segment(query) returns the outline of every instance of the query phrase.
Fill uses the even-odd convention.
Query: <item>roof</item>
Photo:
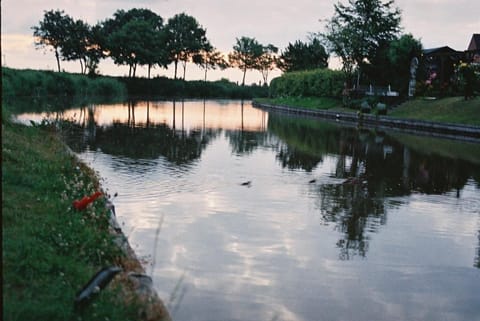
[[[480,50],[480,34],[473,34],[472,38],[469,45],[467,49],[469,51],[475,51]]]
[[[454,54],[461,53],[447,46],[445,46],[443,47],[432,48],[428,49],[424,49],[423,52],[424,55],[441,54]]]

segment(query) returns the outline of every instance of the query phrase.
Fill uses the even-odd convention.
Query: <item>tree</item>
[[[339,2],[334,5],[335,12],[333,17],[327,22],[326,33],[323,34],[331,51],[340,57],[347,72],[351,72],[355,66],[357,70],[357,85],[359,84],[362,66],[374,57],[378,49],[382,43],[390,41],[396,38],[400,31],[400,10],[393,7],[394,0],[390,0],[386,2],[379,0],[348,0],[348,4],[344,5]]]
[[[71,24],[73,24],[73,20],[70,16],[66,15],[64,11],[56,10],[57,11],[51,10],[49,11],[45,11],[43,20],[39,22],[39,26],[31,27],[34,30],[35,44],[36,48],[44,48],[50,46],[53,48],[57,62],[58,71],[60,72],[60,51],[65,44],[66,39],[68,35],[68,29]]]
[[[62,56],[66,60],[79,60],[81,68],[81,73],[83,74],[87,72],[87,60],[89,47],[91,46],[91,41],[92,39],[91,34],[92,28],[86,23],[81,20],[72,21],[68,25],[66,31],[67,35],[65,39],[64,44],[61,49]]]
[[[298,40],[293,44],[289,43],[286,49],[282,52],[278,61],[278,68],[285,72],[297,71],[321,68],[325,68],[328,67],[328,60],[329,56],[324,46],[323,46],[318,38],[314,38],[308,43],[304,43]]]
[[[243,71],[243,75],[242,86],[244,86],[245,82],[246,71],[249,69],[257,69],[258,65],[258,61],[264,52],[264,48],[255,38],[251,38],[243,36],[240,39],[236,37],[236,43],[233,47],[233,52],[228,55],[230,65],[238,68]]]
[[[177,74],[178,62],[183,62],[183,79],[185,79],[186,65],[194,56],[204,49],[208,49],[210,45],[206,37],[206,30],[202,28],[194,17],[181,13],[169,19],[165,27],[166,35],[166,44],[169,60],[175,63],[174,79],[177,79]]]
[[[96,74],[99,60],[106,57],[106,53],[103,50],[101,45],[103,40],[106,37],[104,36],[101,24],[97,23],[94,27],[90,27],[90,31],[88,35],[86,51],[84,58],[85,73],[92,75]]]
[[[216,69],[218,66],[221,70],[228,68],[228,63],[221,52],[210,46],[211,47],[203,49],[193,56],[193,62],[203,68],[205,72],[205,76],[204,78],[207,82],[207,73],[208,69]]]
[[[269,72],[275,69],[277,65],[276,60],[277,62],[277,58],[276,55],[278,52],[278,48],[271,44],[268,45],[263,47],[263,51],[261,55],[258,59],[257,69],[261,72],[263,80],[264,80],[264,85],[267,85]]]
[[[400,37],[400,38],[389,41],[382,42],[377,50],[375,55],[369,62],[364,64],[364,74],[370,83],[384,85],[390,84],[402,94],[408,93],[408,88],[410,77],[410,68],[411,62],[414,57],[420,60],[422,53],[422,44],[411,35],[407,34]]]
[[[161,46],[161,39],[163,39],[163,19],[153,12],[147,9],[132,9],[128,11],[119,10],[114,14],[114,18],[108,20],[103,23],[103,31],[105,35],[103,47],[109,54],[116,64],[129,66],[129,77],[135,76],[137,65],[148,65],[150,70],[151,66],[157,63],[164,66],[165,62],[162,59],[164,55],[160,52]]]

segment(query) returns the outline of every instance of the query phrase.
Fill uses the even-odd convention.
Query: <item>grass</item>
[[[406,102],[394,109],[389,111],[388,116],[399,118],[404,118],[424,120],[438,122],[444,122],[465,124],[472,125],[480,125],[480,97],[465,101],[462,97],[450,97],[436,100],[425,100],[421,98]],[[342,107],[341,101],[332,98],[312,97],[288,97],[284,98],[275,98],[271,99],[265,98],[254,100],[260,103],[263,103],[311,109],[351,112],[357,112],[357,109],[349,109]]]
[[[393,117],[417,119],[440,122],[447,122],[474,125],[480,125],[480,97],[465,101],[463,97],[450,97],[436,100],[425,100],[421,98],[406,102],[388,114]]]
[[[100,189],[95,174],[66,151],[65,147],[50,126],[28,127],[12,123],[8,119],[8,114],[2,105],[2,228],[3,232],[2,247],[3,289],[3,319],[12,321],[19,320],[127,320],[138,319],[136,302],[126,305],[121,296],[122,290],[118,278],[108,285],[91,304],[81,313],[74,310],[73,303],[77,292],[103,266],[120,265],[124,256],[113,242],[112,237],[108,230],[108,214],[102,197],[85,210],[80,212],[72,209],[72,201]]]
[[[60,73],[51,71],[31,70],[27,69],[23,70],[2,67],[2,97],[15,100],[19,97],[30,97],[38,99],[42,97],[60,97],[64,98],[69,97],[78,99],[100,97],[125,97],[127,93],[125,85],[113,77],[99,77],[92,78],[85,75],[64,72]]]
[[[322,97],[283,97],[279,98],[258,98],[254,100],[260,103],[264,103],[276,105],[281,105],[293,107],[299,107],[308,109],[321,110],[326,110],[336,108],[341,108],[342,104],[340,100],[334,98]]]

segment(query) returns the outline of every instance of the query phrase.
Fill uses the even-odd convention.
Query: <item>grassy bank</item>
[[[165,77],[157,77],[152,79],[102,76],[89,77],[85,75],[71,73],[35,70],[21,70],[2,67],[2,97],[4,102],[20,97],[33,98],[41,101],[44,98],[60,100],[60,104],[66,105],[83,100],[94,101],[100,99],[124,99],[128,97],[141,97],[164,98],[180,97],[187,98],[213,98],[250,99],[254,97],[268,97],[268,87],[255,85],[241,86],[226,79],[215,81],[186,81],[170,79]]]
[[[280,97],[278,98],[255,98],[255,101],[261,103],[284,106],[295,107],[317,110],[335,110],[342,109],[342,104],[341,100],[333,98],[323,97]]]
[[[3,238],[2,242],[3,292],[3,320],[138,320],[137,310],[138,306],[135,301],[125,302],[121,294],[123,290],[117,276],[84,311],[76,311],[73,304],[78,290],[102,267],[115,264],[122,266],[125,256],[113,242],[112,236],[108,231],[108,212],[105,207],[105,198],[100,198],[84,211],[75,211],[72,207],[72,201],[99,190],[98,181],[90,170],[68,153],[51,127],[29,127],[9,123],[4,107],[2,107],[2,220]]]
[[[112,77],[99,77],[91,78],[85,75],[64,72],[60,73],[51,71],[29,70],[21,70],[4,67],[2,67],[2,98],[4,101],[9,98],[26,97],[30,98],[55,97],[66,97],[78,99],[101,97],[125,97],[127,93],[126,87],[123,83]]]
[[[421,98],[406,102],[393,110],[388,114],[393,117],[404,118],[408,118],[424,120],[440,122],[447,122],[474,125],[480,125],[480,97],[465,101],[463,97],[450,97],[436,100],[425,100]]]
[[[473,125],[480,125],[480,97],[465,101],[462,97],[450,97],[436,100],[426,100],[422,98],[418,98],[414,100],[408,101],[393,109],[389,110],[388,116],[399,118],[405,118],[423,120],[438,122],[446,122]],[[275,98],[271,99],[265,98],[254,100],[262,103],[310,109],[338,111],[357,113],[358,109],[350,109],[342,107],[341,101],[336,99],[321,97],[287,97],[285,98]]]

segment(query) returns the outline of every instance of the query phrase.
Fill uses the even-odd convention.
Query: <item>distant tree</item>
[[[230,66],[236,67],[243,71],[242,87],[245,83],[246,70],[250,69],[258,69],[258,62],[260,58],[264,52],[264,47],[254,38],[250,38],[244,36],[240,38],[236,38],[236,43],[233,47],[233,52],[228,55]]]
[[[264,85],[267,85],[268,81],[268,77],[269,73],[277,67],[277,58],[278,48],[271,44],[263,47],[263,51],[261,55],[258,59],[257,69],[261,72],[264,81]]]
[[[67,34],[65,39],[64,44],[61,49],[62,56],[66,60],[79,60],[82,74],[86,73],[87,65],[87,54],[90,40],[91,27],[86,23],[81,20],[72,21],[68,25],[66,29]]]
[[[393,7],[394,0],[390,0],[385,2],[381,0],[348,0],[347,6],[339,2],[334,5],[335,12],[333,17],[327,21],[326,31],[323,35],[326,40],[330,50],[341,58],[344,68],[347,72],[351,72],[355,66],[357,70],[357,86],[359,83],[362,66],[367,61],[371,60],[375,55],[381,44],[395,39],[401,30],[400,25],[400,10]]]
[[[90,30],[87,41],[87,48],[84,60],[85,73],[92,75],[97,73],[97,69],[100,59],[105,58],[106,54],[103,50],[101,45],[105,36],[103,32],[101,24],[97,23],[94,27],[90,27]]]
[[[223,70],[229,67],[228,63],[221,52],[217,50],[211,46],[207,47],[209,48],[205,48],[193,56],[193,62],[201,67],[205,72],[204,80],[207,81],[207,71],[210,69],[215,69],[218,67]]]
[[[206,30],[202,28],[194,17],[181,13],[169,19],[165,26],[166,38],[166,44],[169,60],[173,62],[175,67],[174,72],[174,78],[177,79],[178,62],[182,62],[183,66],[183,78],[185,80],[186,64],[191,61],[193,57],[201,51],[209,48],[210,45],[206,37]]]
[[[161,50],[161,39],[163,39],[163,19],[153,12],[147,9],[132,9],[128,11],[119,10],[114,14],[114,18],[106,20],[103,24],[104,41],[103,46],[113,60],[115,64],[124,65],[129,65],[129,77],[135,76],[137,65],[148,65],[150,70],[151,66],[156,64],[165,65],[164,56]]]
[[[325,68],[328,67],[328,60],[329,56],[324,46],[323,46],[318,38],[314,38],[308,43],[304,43],[298,40],[293,44],[289,43],[286,49],[281,54],[278,61],[278,68],[285,72],[297,71],[321,68]]]
[[[65,44],[66,38],[67,40],[69,26],[73,25],[73,20],[70,16],[66,15],[64,11],[56,10],[57,11],[52,10],[48,11],[45,11],[43,20],[39,22],[39,26],[31,27],[34,31],[35,45],[38,48],[43,48],[51,46],[55,54],[57,62],[58,71],[61,72],[60,66],[61,50]]]
[[[422,45],[420,41],[416,39],[409,33],[393,40],[380,43],[375,55],[368,62],[364,64],[364,69],[365,75],[370,83],[384,85],[391,84],[397,90],[404,94],[408,91],[408,86],[410,78],[410,65],[413,58],[421,59],[422,51]]]
[[[392,70],[391,74],[395,75],[395,77],[391,77],[391,83],[398,89],[403,92],[403,91],[408,92],[408,85],[411,77],[410,68],[413,58],[416,57],[420,62],[423,52],[423,47],[421,42],[410,34],[406,34],[397,39],[391,41],[388,51],[388,60]],[[422,71],[417,71],[417,75],[421,75]],[[422,70],[425,67],[422,65],[418,67]]]

